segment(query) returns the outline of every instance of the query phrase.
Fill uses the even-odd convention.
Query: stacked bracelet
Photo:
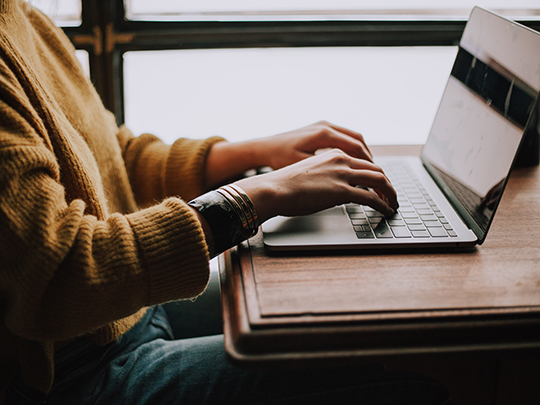
[[[237,185],[233,184],[221,187],[217,191],[230,201],[232,206],[233,206],[242,222],[242,226],[246,231],[250,233],[250,237],[254,236],[257,232],[259,224],[258,223],[258,217],[254,206],[251,200],[245,192]]]
[[[231,184],[205,194],[187,203],[198,211],[205,219],[212,233],[214,244],[214,253],[218,254],[230,248],[255,235],[259,226],[257,213],[252,202],[245,192],[238,185]]]

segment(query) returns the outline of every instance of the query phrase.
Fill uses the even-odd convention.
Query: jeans
[[[350,367],[323,367],[295,368],[291,367],[258,369],[242,368],[229,363],[224,352],[223,335],[175,339],[166,311],[162,305],[150,309],[140,322],[118,340],[106,346],[96,346],[87,339],[82,339],[59,351],[55,357],[56,378],[53,388],[47,396],[17,381],[11,385],[5,399],[5,404],[82,404],[233,404],[237,405],[248,404],[415,404],[449,404],[450,400],[447,392],[432,381],[420,376],[387,372],[382,365],[373,364]]]

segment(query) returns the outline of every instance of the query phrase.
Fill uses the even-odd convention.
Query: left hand
[[[354,131],[322,121],[293,131],[264,138],[260,138],[236,143],[221,142],[213,145],[207,157],[205,178],[206,182],[205,187],[211,189],[225,181],[240,175],[247,170],[264,167],[270,167],[275,170],[288,166],[312,156],[319,150],[328,149],[339,149],[354,158],[365,160],[372,163],[372,156],[366,144],[362,135]]]
[[[353,157],[365,160],[372,162],[372,156],[361,134],[351,130],[324,121],[316,123],[296,130],[261,139],[265,145],[261,150],[267,154],[267,165],[273,169],[279,169],[314,155],[319,150],[331,148],[339,149]]]

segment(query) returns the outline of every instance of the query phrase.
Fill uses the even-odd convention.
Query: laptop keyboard
[[[380,213],[369,207],[356,204],[349,204],[345,205],[346,210],[356,234],[359,239],[370,238],[444,238],[457,237],[456,233],[436,204],[408,166],[399,162],[392,162],[382,167],[395,188],[398,196],[399,208],[394,217],[386,218]]]

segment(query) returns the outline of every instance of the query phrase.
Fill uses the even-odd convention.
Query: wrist
[[[188,205],[196,210],[201,218],[201,224],[207,237],[207,244],[212,255],[217,255],[230,248],[255,235],[258,230],[259,222],[256,210],[252,202],[246,193],[237,185],[231,184],[205,194],[189,202]]]
[[[249,197],[253,204],[258,215],[258,219],[260,224],[273,217],[278,214],[279,198],[280,187],[272,185],[268,178],[273,173],[270,173],[242,179],[234,183],[242,188]]]
[[[211,189],[232,179],[237,178],[249,170],[267,166],[269,162],[267,155],[266,147],[263,140],[256,139],[247,141],[231,143],[227,142],[222,142],[214,144],[210,150],[206,162],[206,188]]]

